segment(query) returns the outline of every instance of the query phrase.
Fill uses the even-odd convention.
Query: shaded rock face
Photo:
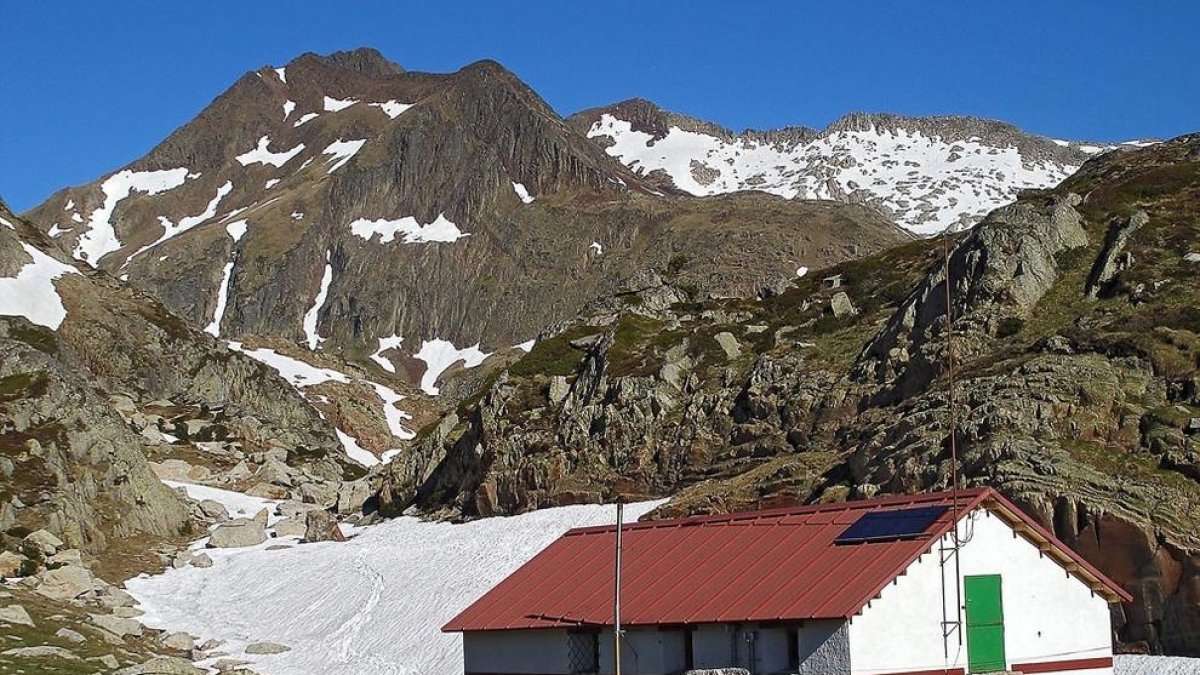
[[[1200,137],[1187,137],[1146,149],[1105,155],[1052,193],[1028,195],[953,243],[950,270],[958,378],[951,408],[943,371],[946,268],[939,241],[918,242],[831,269],[843,279],[836,289],[806,277],[773,297],[661,306],[645,301],[651,285],[590,305],[587,311],[543,336],[531,353],[494,377],[465,405],[427,428],[388,470],[379,500],[384,514],[416,507],[454,517],[474,517],[570,503],[673,495],[658,516],[719,512],[946,488],[950,483],[952,433],[962,484],[996,486],[1133,594],[1135,601],[1113,612],[1120,640],[1174,653],[1197,654],[1196,557],[1200,544],[1200,437],[1191,420],[1200,415],[1200,289],[1183,255],[1200,235],[1200,224],[1182,215],[1200,206],[1200,166],[1185,158],[1200,145]],[[1134,200],[1149,218],[1124,244],[1139,261],[1110,280],[1108,298],[1088,299],[1087,276],[1104,253],[1108,224]],[[837,317],[828,310],[836,293],[853,296],[858,315]],[[717,335],[736,338],[742,354],[729,355]]]
[[[0,319],[0,378],[6,393],[0,400],[0,450],[15,465],[13,475],[0,489],[9,517],[8,527],[48,528],[69,546],[92,552],[104,551],[112,541],[144,534],[159,537],[175,536],[187,528],[187,509],[183,502],[151,473],[141,452],[140,440],[76,372],[46,354],[12,337],[14,331],[32,330],[20,320]]]
[[[266,337],[306,343],[359,358],[374,351],[383,337],[405,336],[396,359],[417,353],[424,341],[442,338],[462,346],[480,343],[487,352],[523,342],[641,270],[682,260],[696,297],[755,294],[764,285],[788,280],[799,266],[822,267],[903,241],[907,235],[871,209],[849,205],[799,203],[759,194],[700,199],[663,195],[560,118],[541,98],[500,65],[485,60],[448,75],[403,72],[369,49],[323,57],[306,53],[280,70],[264,68],[244,76],[189,123],[124,170],[89,185],[63,190],[27,215],[62,245],[114,275],[123,275],[191,325],[229,338]],[[99,233],[111,225],[116,247],[96,247]]]
[[[29,539],[49,561],[62,548],[117,558],[155,540],[176,538],[192,532],[188,506],[151,471],[145,455],[167,443],[155,424],[167,428],[161,415],[176,407],[207,410],[206,419],[220,414],[220,425],[201,420],[198,429],[217,434],[250,450],[272,448],[304,468],[306,475],[340,481],[344,462],[338,442],[317,412],[277,373],[194,330],[155,301],[103,273],[79,264],[42,292],[41,304],[61,303],[63,315],[55,327],[37,324],[22,316],[0,316],[0,472],[0,521],[4,548],[19,550],[23,546],[18,531],[34,532]],[[0,261],[19,261],[33,250],[63,264],[71,260],[53,241],[21,219],[0,208]],[[41,323],[47,320],[35,311],[29,315]]]

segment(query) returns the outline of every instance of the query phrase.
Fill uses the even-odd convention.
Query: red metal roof
[[[628,625],[656,625],[843,618],[852,616],[952,527],[956,511],[947,510],[917,538],[835,546],[834,539],[866,512],[952,504],[949,492],[831,504],[628,524],[623,529],[622,586],[622,623]],[[444,626],[444,632],[612,625],[614,526],[570,530]],[[1027,535],[1051,542],[1069,564],[1113,599],[1130,597],[993,490],[985,488],[958,491],[958,517],[984,504],[1028,525]]]

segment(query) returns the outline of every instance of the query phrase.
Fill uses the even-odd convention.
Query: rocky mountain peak
[[[320,55],[308,53],[292,61],[289,65],[295,64],[302,59],[311,58],[333,67],[348,70],[375,78],[379,78],[401,74],[405,71],[401,66],[388,59],[376,49],[367,47],[362,47],[351,50],[339,51],[326,55]]]

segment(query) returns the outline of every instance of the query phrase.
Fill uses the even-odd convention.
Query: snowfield
[[[791,199],[835,199],[866,202],[893,214],[900,225],[920,235],[936,234],[947,227],[960,228],[978,221],[988,212],[1013,200],[1021,189],[1056,185],[1079,167],[1023,157],[1016,147],[991,147],[978,139],[948,140],[914,131],[877,128],[836,131],[794,146],[738,138],[732,142],[710,135],[672,127],[662,139],[633,129],[630,122],[606,113],[589,130],[588,137],[609,137],[613,143],[605,151],[642,175],[662,169],[681,190],[701,197],[752,188]]]
[[[15,277],[0,277],[0,315],[22,316],[34,323],[57,331],[67,314],[61,298],[53,282],[62,275],[79,273],[72,267],[62,263],[30,245],[20,241],[21,248],[32,260],[21,268]],[[9,228],[13,227],[7,221],[3,221]]]
[[[278,152],[272,152],[268,149],[270,144],[270,138],[264,135],[259,140],[256,148],[235,157],[238,162],[244,166],[257,163],[273,166],[277,168],[281,167],[305,149],[305,145],[301,143],[289,150]]]
[[[249,660],[253,669],[266,675],[461,675],[462,669],[461,636],[439,632],[442,625],[569,528],[613,524],[616,511],[610,506],[585,505],[547,509],[513,517],[487,518],[462,525],[402,518],[363,528],[343,528],[351,537],[346,543],[322,542],[268,552],[267,546],[296,543],[296,539],[271,539],[255,548],[206,550],[215,563],[211,568],[170,569],[156,576],[142,575],[125,583],[146,614],[138,619],[148,626],[227,641],[221,648],[232,658]],[[1177,657],[1116,656],[1116,675],[1200,675],[1200,660]],[[233,514],[250,516],[276,503],[214,488],[170,482],[171,487],[183,487],[192,498],[219,500]],[[292,650],[278,655],[256,656],[242,653],[247,644],[266,640],[288,645]],[[664,502],[654,501],[627,506],[628,518],[634,520]]]
[[[388,244],[395,240],[398,234],[402,237],[403,243],[451,243],[470,235],[461,231],[455,223],[446,218],[444,214],[439,214],[435,220],[428,224],[420,224],[415,217],[409,216],[393,220],[385,219],[369,220],[362,217],[350,223],[351,233],[369,242],[378,234],[380,244]]]
[[[149,626],[227,641],[222,647],[231,657],[251,661],[253,669],[266,675],[459,675],[462,671],[461,637],[439,632],[443,624],[568,529],[613,523],[614,507],[589,505],[553,508],[513,517],[490,518],[459,525],[404,517],[352,531],[350,541],[303,544],[284,550],[268,551],[264,548],[209,550],[215,564],[206,570],[192,567],[131,579],[125,584],[147,614],[138,619]],[[267,640],[290,646],[290,652],[267,656],[243,655],[246,644]],[[630,504],[625,511],[632,521],[662,502]]]
[[[175,169],[139,172],[130,170],[123,170],[107,178],[100,186],[105,198],[103,204],[92,212],[73,253],[74,257],[86,260],[95,265],[106,254],[121,248],[122,244],[110,220],[118,203],[137,192],[153,195],[180,187],[191,175],[185,167]]]

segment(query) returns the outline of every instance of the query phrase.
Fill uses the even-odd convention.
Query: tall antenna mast
[[[943,248],[945,271],[945,280],[944,284],[946,307],[945,321],[948,375],[948,408],[949,428],[951,489],[952,505],[956,516],[958,508],[958,463],[956,437],[955,393],[955,369],[953,343],[951,274],[950,261],[949,226],[943,232]]]
[[[617,513],[615,565],[614,608],[614,675],[621,675],[621,568],[623,513],[623,502],[617,501]]]

